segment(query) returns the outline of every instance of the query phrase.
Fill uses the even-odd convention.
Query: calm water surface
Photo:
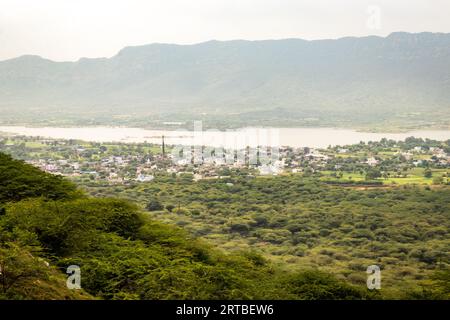
[[[47,127],[36,128],[17,126],[0,126],[0,131],[12,134],[43,137],[59,139],[75,139],[98,142],[118,142],[129,143],[138,142],[161,143],[161,136],[165,136],[165,144],[197,145],[235,147],[239,147],[263,145],[301,147],[311,147],[322,148],[331,145],[342,145],[373,141],[378,141],[384,138],[396,140],[403,140],[408,137],[413,136],[417,138],[426,138],[438,140],[445,140],[450,139],[450,130],[434,131],[412,131],[404,133],[375,133],[359,132],[349,129],[317,128],[250,128],[228,131],[211,131],[197,132],[182,130],[150,130],[137,128],[115,127],[83,127],[69,128]]]

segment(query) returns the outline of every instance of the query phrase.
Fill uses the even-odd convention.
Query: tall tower
[[[165,157],[165,146],[164,135],[162,135],[162,155],[164,159]]]

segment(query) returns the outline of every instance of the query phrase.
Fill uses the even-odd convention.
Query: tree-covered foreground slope
[[[77,299],[92,298],[115,299],[343,299],[361,299],[378,297],[364,289],[349,285],[325,273],[310,270],[297,273],[281,272],[256,253],[240,252],[228,255],[190,237],[179,228],[155,222],[140,212],[133,204],[117,199],[99,199],[86,197],[71,184],[60,178],[49,175],[0,153],[0,299]],[[68,290],[65,285],[65,271],[69,265],[80,265],[82,290]]]

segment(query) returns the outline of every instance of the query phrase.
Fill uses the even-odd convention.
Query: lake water
[[[360,132],[349,129],[317,128],[249,128],[226,131],[197,131],[175,130],[171,131],[161,130],[150,130],[137,128],[115,127],[85,127],[69,128],[47,127],[36,128],[17,126],[0,126],[0,132],[21,135],[61,139],[75,139],[98,142],[116,142],[131,143],[144,142],[161,144],[163,134],[167,145],[203,145],[216,147],[223,146],[227,148],[242,148],[248,145],[254,147],[260,145],[325,148],[329,145],[340,145],[353,144],[361,142],[378,141],[384,138],[396,140],[403,140],[408,137],[413,136],[417,138],[426,138],[438,140],[445,140],[450,139],[450,130],[432,131],[412,131],[404,133],[374,133]]]

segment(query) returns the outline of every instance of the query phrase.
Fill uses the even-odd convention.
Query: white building
[[[366,163],[371,166],[375,166],[380,162],[377,160],[373,157],[369,158],[366,162]]]
[[[149,182],[153,180],[154,180],[154,176],[153,175],[149,175],[139,174],[136,179],[136,181],[141,182]]]
[[[258,169],[261,175],[277,175],[282,172],[282,168],[279,167],[274,165],[267,165],[266,164],[259,166]]]

